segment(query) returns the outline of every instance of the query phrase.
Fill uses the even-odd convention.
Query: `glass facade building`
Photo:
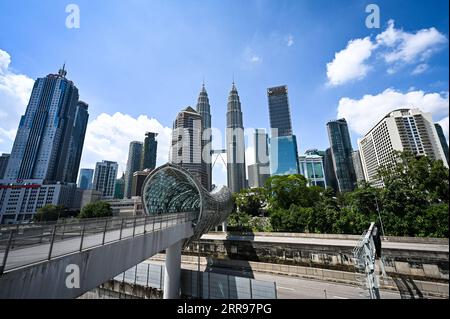
[[[78,188],[85,190],[92,189],[93,183],[93,179],[94,171],[93,169],[89,169],[84,168],[80,169],[80,172],[78,180]]]
[[[203,234],[207,232],[214,227],[225,221],[232,210],[233,204],[230,190],[224,186],[216,187],[211,193],[202,186],[198,179],[193,176],[189,171],[177,165],[168,163],[157,168],[148,175],[144,183],[142,199],[145,213],[148,215],[155,215],[188,212],[194,213],[195,217],[193,222],[194,230],[194,236],[190,239],[197,239]]]
[[[345,192],[352,191],[356,185],[356,175],[354,169],[352,155],[353,151],[347,123],[345,119],[338,119],[327,123],[328,134],[335,176],[336,176],[337,186],[339,192]]]
[[[66,78],[67,71],[63,68],[56,74],[50,74],[43,78],[39,78],[35,81],[25,113],[21,118],[4,178],[9,180],[26,179],[42,179],[46,183],[56,182],[75,183],[77,177],[88,117],[87,104],[79,101],[79,95],[78,90],[74,83]]]
[[[133,176],[134,172],[139,171],[141,166],[141,160],[143,148],[143,143],[138,141],[133,141],[130,143],[129,150],[127,164],[125,175],[125,181],[124,198],[131,198],[132,194],[132,186]]]
[[[93,185],[93,189],[101,192],[102,199],[110,199],[114,198],[115,186],[117,176],[118,166],[118,162],[106,161],[98,162],[97,161],[94,176]]]
[[[299,162],[300,174],[307,178],[309,186],[319,186],[325,188],[327,186],[324,169],[323,158],[319,155],[307,154],[299,156]]]
[[[440,124],[436,123],[433,125],[435,125],[436,131],[445,156],[448,165],[449,163],[450,165],[449,158],[449,147],[446,139],[442,128]]]
[[[273,136],[270,140],[269,152],[270,156],[270,172],[271,176],[277,175],[281,175],[298,174],[299,172],[297,144],[295,135],[290,136],[274,137]]]
[[[156,165],[157,153],[157,144],[156,137],[159,133],[150,132],[146,132],[144,141],[143,146],[140,170],[148,169],[152,170],[155,169]]]
[[[288,91],[287,86],[279,86],[277,87],[268,88],[267,90],[269,109],[270,126],[272,130],[272,137],[277,136],[289,136],[293,135],[292,127],[291,116],[288,98]]]

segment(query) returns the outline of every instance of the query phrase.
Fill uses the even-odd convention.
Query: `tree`
[[[55,206],[55,205],[48,204],[38,209],[37,213],[34,217],[34,221],[39,222],[54,221],[58,220],[59,217],[63,217],[65,213],[66,210],[64,206],[60,205]]]
[[[87,218],[99,218],[108,217],[112,216],[112,210],[110,204],[106,202],[102,201],[96,201],[96,202],[88,204],[82,208],[80,214],[77,216],[82,219]]]
[[[260,211],[265,204],[266,200],[265,190],[262,188],[255,188],[251,189],[243,189],[238,193],[234,194],[234,201],[236,205],[238,211],[241,212],[246,213],[252,216],[259,216]]]

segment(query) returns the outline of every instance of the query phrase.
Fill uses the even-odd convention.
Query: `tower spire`
[[[65,69],[65,62],[64,62],[62,67],[63,68],[59,69],[58,73],[61,77],[65,77],[67,73],[67,71]]]

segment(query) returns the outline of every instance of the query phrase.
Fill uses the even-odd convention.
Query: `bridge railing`
[[[36,223],[24,225],[19,225],[0,230],[0,275],[6,271],[66,255],[128,238],[142,235],[146,233],[165,229],[181,223],[185,223],[193,220],[196,214],[192,212],[182,212],[178,213],[148,216],[117,217],[77,220],[61,223]]]

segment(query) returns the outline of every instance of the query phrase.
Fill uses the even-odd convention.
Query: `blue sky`
[[[434,121],[440,121],[448,133],[448,86],[449,79],[448,64],[448,1],[376,1],[381,13],[381,29],[367,29],[365,6],[374,1],[268,1],[209,0],[197,1],[117,1],[113,0],[81,1],[23,1],[1,0],[0,5],[0,49],[9,55],[10,59],[0,75],[0,152],[10,152],[19,116],[25,109],[24,101],[32,79],[54,72],[66,61],[68,76],[79,88],[81,99],[89,103],[90,121],[82,165],[91,166],[97,161],[104,159],[118,160],[123,167],[129,141],[138,138],[150,126],[167,137],[177,112],[188,105],[194,106],[204,77],[210,100],[213,126],[223,130],[225,126],[226,103],[233,75],[241,98],[245,128],[269,127],[266,87],[288,84],[293,124],[301,153],[310,148],[326,149],[329,145],[326,129],[326,121],[345,115],[350,125],[354,148],[357,148],[357,139],[382,113],[407,103],[432,112]],[[80,29],[68,29],[65,25],[67,14],[65,8],[71,2],[80,7]],[[225,183],[223,171],[216,173],[216,182]],[[160,163],[166,160],[161,146]]]

